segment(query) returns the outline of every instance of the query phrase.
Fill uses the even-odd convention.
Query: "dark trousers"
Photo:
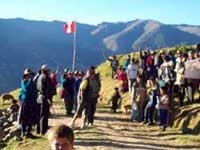
[[[168,114],[168,110],[162,109],[160,109],[160,126],[164,128],[168,127],[167,126]]]
[[[117,72],[117,69],[116,68],[112,68],[112,72],[110,73],[112,73],[111,77],[113,78],[111,79],[114,79]]]
[[[186,97],[187,96],[188,103],[193,103],[194,99],[194,89],[195,89],[193,84],[191,83],[186,83],[185,92]]]
[[[28,122],[22,122],[21,125],[21,134],[24,135],[27,133],[30,133],[32,128],[32,124]]]
[[[86,111],[87,113],[88,123],[89,123],[93,124],[94,120],[94,115],[96,111],[96,108],[97,98],[92,98],[90,99],[91,101],[87,103],[87,107]]]
[[[73,109],[73,105],[74,95],[70,94],[67,94],[65,98],[65,102],[66,114],[71,114]]]
[[[148,122],[153,123],[153,116],[155,108],[156,107],[151,106],[147,106],[145,109],[145,121]]]
[[[43,103],[39,105],[40,112],[39,117],[39,121],[37,127],[37,133],[40,134],[45,134],[47,132],[48,128],[48,123],[49,111],[50,107],[49,103],[45,100],[44,102],[43,100]]]
[[[183,85],[179,85],[178,88],[178,92],[180,105],[181,106],[185,105],[184,104],[184,97],[185,93],[184,86]]]

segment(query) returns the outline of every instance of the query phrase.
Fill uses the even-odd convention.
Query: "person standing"
[[[74,101],[74,89],[75,79],[71,71],[66,72],[68,73],[64,73],[64,79],[63,77],[62,85],[64,89],[64,101],[66,109],[66,115],[73,115],[72,113]]]
[[[19,96],[20,102],[19,118],[19,122],[21,126],[21,134],[22,138],[24,136],[28,137],[33,138],[33,136],[31,132],[32,126],[35,118],[34,115],[35,111],[34,113],[35,101],[34,103],[36,96],[36,88],[34,83],[32,80],[32,72],[30,69],[26,69],[24,72],[23,77],[21,83],[21,91]]]
[[[38,77],[37,84],[38,95],[37,102],[39,106],[39,123],[37,127],[37,133],[40,134],[44,135],[47,132],[48,128],[48,123],[49,111],[51,104],[52,92],[52,82],[49,76],[49,70],[46,64],[41,67],[41,75]]]
[[[78,101],[78,94],[80,85],[84,76],[84,72],[80,71],[76,71],[78,72],[75,72],[75,77],[74,90],[75,94],[74,95],[74,101],[75,99],[74,105],[75,111],[77,111]]]
[[[81,82],[78,94],[78,106],[77,111],[74,116],[70,125],[73,129],[75,121],[78,117],[78,115],[82,114],[82,121],[81,128],[84,128],[86,125],[86,120],[88,124],[93,125],[94,120],[94,116],[96,109],[97,100],[99,96],[99,93],[101,86],[99,74],[96,74],[95,71],[95,67],[91,66],[87,71],[86,75],[83,79],[83,81]]]
[[[138,66],[139,65],[135,64],[135,62],[134,58],[132,58],[129,65],[128,64],[127,70],[128,84],[130,94],[132,91],[132,87],[134,82],[135,82],[137,74]]]
[[[123,68],[124,67],[127,71],[127,68],[130,63],[131,59],[131,55],[129,54],[127,59],[125,60]]]
[[[133,85],[132,87],[131,100],[132,104],[132,108],[131,112],[132,110],[131,117],[132,121],[136,121],[140,122],[144,120],[144,110],[146,106],[147,100],[147,93],[146,86],[144,81],[143,76],[137,76],[136,80]]]
[[[147,58],[146,64],[147,70],[147,78],[148,80],[151,76],[155,77],[156,75],[155,69],[156,71],[154,64],[154,60],[155,54],[154,53],[156,52],[152,51],[151,51]]]
[[[57,68],[55,72],[51,72],[50,74],[50,78],[52,82],[52,97],[51,100],[50,98],[51,102],[53,102],[53,96],[57,94],[57,83],[58,85],[57,79],[57,75],[59,71],[58,68]]]
[[[91,66],[88,70],[86,78],[83,82],[82,86],[82,90],[84,90],[84,96],[87,104],[86,109],[86,113],[87,117],[88,125],[93,125],[94,120],[94,116],[96,109],[97,100],[99,96],[99,93],[101,88],[101,84],[99,74],[96,74],[95,71],[95,67],[93,66]]]
[[[167,93],[167,88],[168,87],[164,86],[160,88],[160,95],[161,95],[159,103],[160,117],[160,127],[162,131],[165,131],[167,126],[168,117],[169,111],[169,97]]]
[[[116,55],[112,55],[114,56],[110,58],[108,56],[107,60],[111,62],[110,67],[111,65],[112,73],[112,79],[114,79],[115,75],[116,75],[119,64],[119,60],[118,62]]]

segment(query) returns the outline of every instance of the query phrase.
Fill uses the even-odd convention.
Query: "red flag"
[[[64,32],[67,33],[74,33],[76,29],[76,25],[75,21],[71,21],[73,22],[65,23],[64,28]]]

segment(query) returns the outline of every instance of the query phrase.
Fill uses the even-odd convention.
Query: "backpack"
[[[88,82],[85,92],[85,96],[98,97],[99,95],[99,93],[101,85],[98,73],[95,77],[94,81],[92,83],[91,80],[88,78],[86,78],[87,82]]]

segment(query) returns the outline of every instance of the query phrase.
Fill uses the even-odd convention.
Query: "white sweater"
[[[137,75],[138,65],[133,64],[129,64],[127,68],[127,73],[128,79],[135,79]]]

